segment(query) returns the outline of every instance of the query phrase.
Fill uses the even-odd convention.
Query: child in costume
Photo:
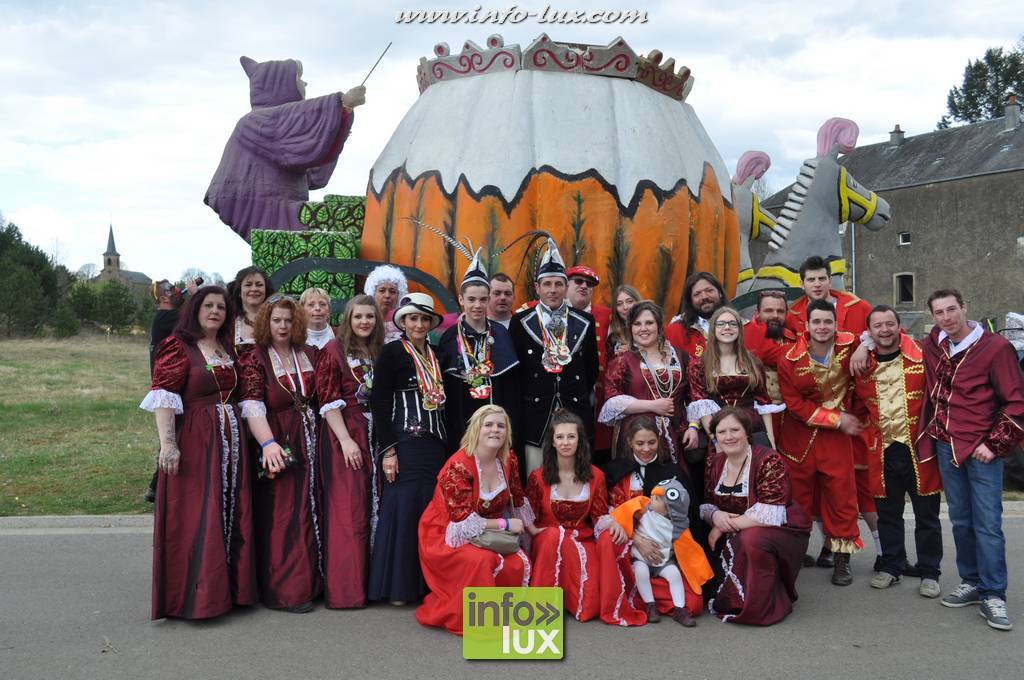
[[[689,527],[689,496],[684,486],[676,478],[661,481],[652,491],[650,497],[639,496],[619,506],[612,515],[635,542],[631,552],[632,566],[638,590],[645,604],[649,623],[659,622],[660,618],[651,583],[651,578],[662,578],[668,582],[674,608],[672,618],[685,627],[694,627],[696,623],[686,608],[684,577],[692,589],[699,594],[702,584],[710,579],[713,573],[703,551],[692,537]],[[658,547],[657,558],[648,560],[636,544],[636,537],[654,542]]]

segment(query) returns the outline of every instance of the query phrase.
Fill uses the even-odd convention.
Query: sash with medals
[[[491,346],[494,341],[488,326],[484,339],[474,347],[465,335],[461,318],[457,325],[457,346],[464,368],[462,378],[469,386],[469,393],[471,398],[481,400],[490,399],[492,388],[489,376],[494,372],[494,366],[491,358]]]
[[[426,357],[422,355],[411,342],[403,338],[401,342],[403,347],[414,363],[419,389],[421,396],[423,408],[428,411],[432,411],[443,405],[446,400],[442,379],[442,371],[435,355],[428,345]]]

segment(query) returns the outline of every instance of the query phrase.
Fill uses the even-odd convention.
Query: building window
[[[900,305],[914,304],[914,286],[915,288],[914,274],[909,273],[894,274],[894,296],[895,304]]]
[[[898,246],[907,246],[911,244],[911,236],[910,232],[903,231],[898,233]]]

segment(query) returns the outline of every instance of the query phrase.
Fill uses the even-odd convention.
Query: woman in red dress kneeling
[[[809,538],[810,522],[802,508],[793,502],[787,465],[780,454],[773,449],[750,443],[752,421],[745,408],[729,406],[717,412],[711,420],[711,430],[717,438],[716,451],[708,457],[705,478],[705,502],[700,509],[702,519],[712,526],[709,538],[720,583],[707,608],[724,621],[769,626],[782,620],[792,611],[792,604],[797,598],[795,583]]]
[[[533,536],[532,556],[534,568],[530,586],[559,586],[563,588],[565,608],[579,621],[586,621],[601,615],[606,622],[618,625],[641,625],[647,621],[644,613],[634,609],[622,590],[601,590],[602,571],[621,569],[610,545],[624,546],[626,539],[625,530],[608,515],[607,491],[604,474],[590,463],[590,448],[582,421],[568,410],[558,410],[553,416],[544,441],[542,466],[530,474],[526,494],[537,515],[535,526],[527,528]],[[599,550],[598,538],[607,531],[612,542],[602,541],[607,550]],[[627,575],[623,573],[617,581],[624,583]],[[604,616],[604,612],[614,613],[614,618]]]
[[[523,549],[504,555],[474,544],[486,531],[505,530],[521,535],[525,525],[533,525],[534,514],[523,493],[515,454],[510,451],[511,429],[508,414],[498,405],[486,405],[477,410],[470,418],[459,450],[450,457],[439,474],[433,498],[421,518],[418,529],[420,561],[424,577],[431,591],[416,612],[416,618],[423,625],[441,627],[460,636],[463,630],[462,592],[465,587],[525,587],[530,582],[531,562]]]

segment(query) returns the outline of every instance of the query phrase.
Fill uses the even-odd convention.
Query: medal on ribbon
[[[542,360],[542,366],[547,372],[556,374],[562,372],[563,368],[571,362],[572,357],[566,341],[568,329],[567,322],[562,324],[562,329],[560,337],[554,334],[542,323],[541,330],[543,343]]]
[[[490,398],[492,391],[490,377],[493,373],[494,367],[490,357],[491,347],[493,340],[489,326],[483,339],[474,347],[466,336],[463,327],[463,318],[458,321],[457,344],[459,353],[463,363],[464,370],[461,377],[468,384],[470,398],[477,400],[486,400]]]
[[[443,386],[441,369],[436,357],[428,344],[426,356],[422,355],[408,340],[402,338],[401,343],[414,364],[423,408],[428,411],[434,411],[445,403],[446,397]]]

